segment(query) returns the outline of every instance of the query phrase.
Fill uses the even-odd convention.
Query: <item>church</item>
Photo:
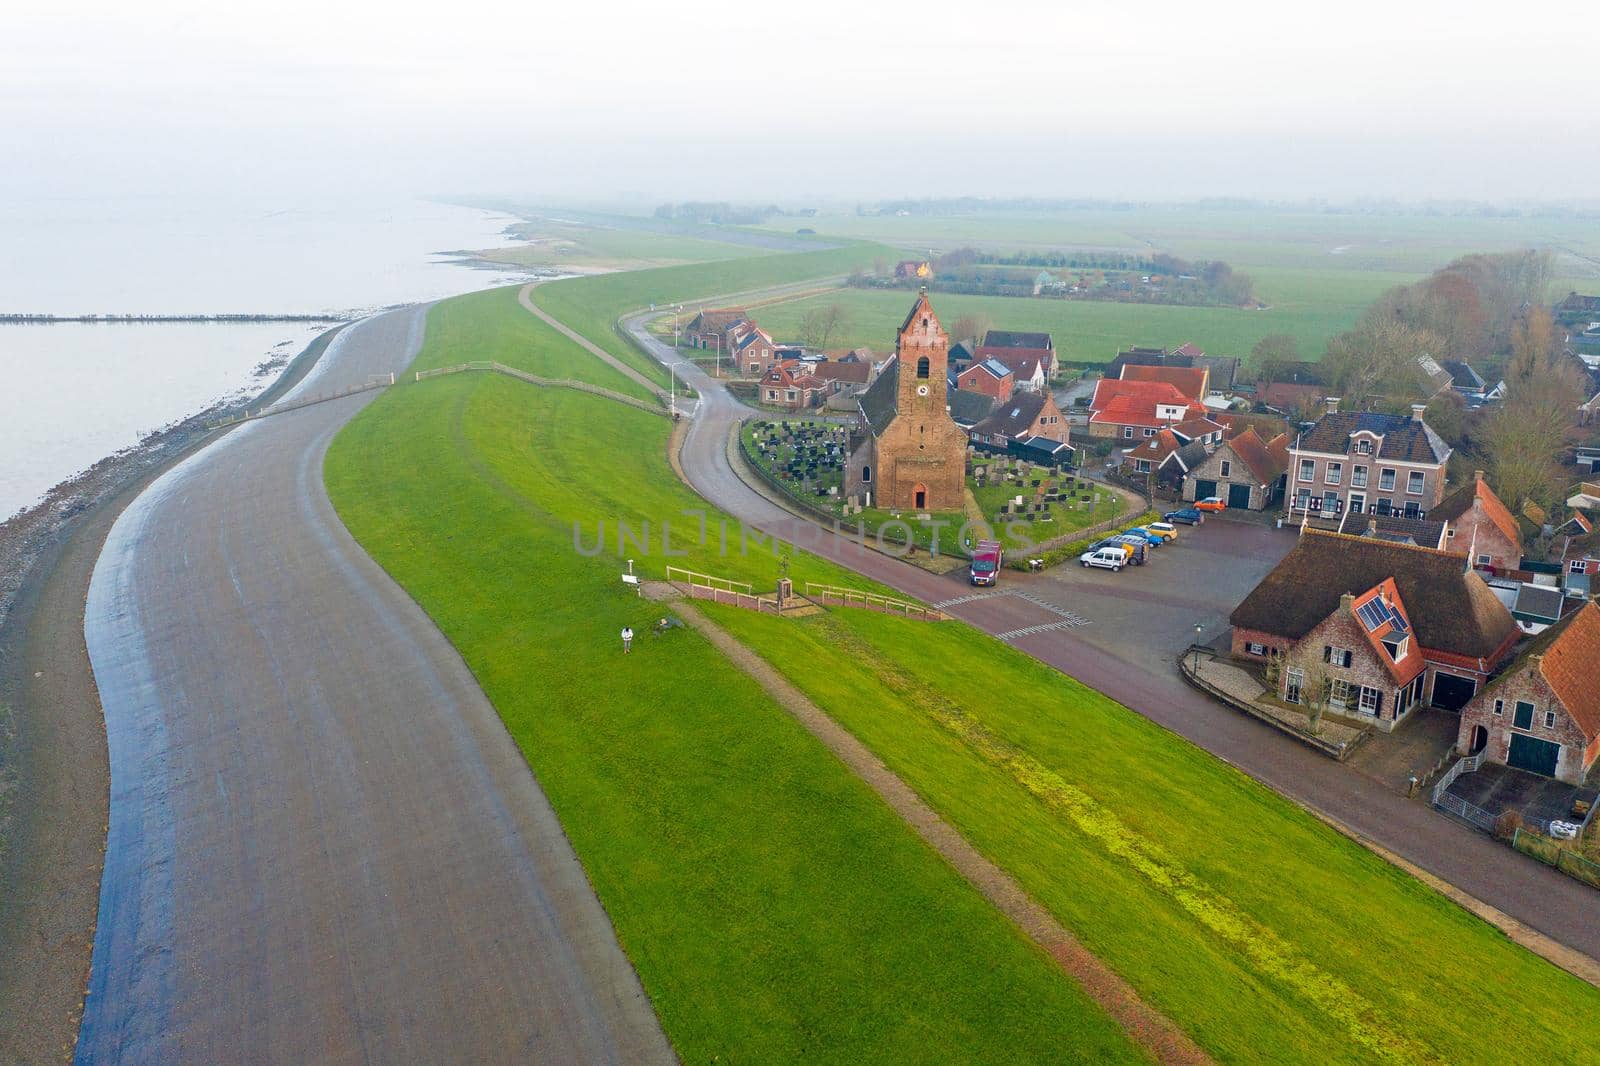
[[[894,357],[858,401],[859,425],[851,434],[845,477],[845,495],[857,497],[868,506],[918,512],[961,511],[964,504],[966,434],[951,417],[948,405],[948,336],[942,328],[923,289],[900,328]]]

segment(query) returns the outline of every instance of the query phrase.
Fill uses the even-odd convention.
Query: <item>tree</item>
[[[949,328],[949,336],[953,342],[967,341],[975,344],[980,343],[992,327],[992,322],[988,315],[980,313],[969,313],[956,318]]]
[[[1529,498],[1548,509],[1559,501],[1562,485],[1560,459],[1577,405],[1584,399],[1584,376],[1575,364],[1559,351],[1554,324],[1543,305],[1529,309],[1511,328],[1512,355],[1506,371],[1507,399],[1487,421],[1481,438],[1494,489],[1513,509]]]
[[[826,349],[831,341],[847,329],[848,313],[841,303],[834,302],[823,306],[811,308],[802,314],[796,331],[802,344],[813,349]]]
[[[1288,365],[1300,360],[1295,337],[1285,334],[1270,334],[1258,340],[1251,350],[1247,366],[1256,382],[1272,382],[1282,380]]]

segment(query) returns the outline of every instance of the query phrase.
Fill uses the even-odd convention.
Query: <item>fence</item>
[[[1458,777],[1465,773],[1474,772],[1479,769],[1483,759],[1483,754],[1479,753],[1474,755],[1463,757],[1448,769],[1433,787],[1432,802],[1436,805],[1440,804],[1441,798]]]
[[[1573,850],[1562,846],[1556,841],[1518,828],[1513,834],[1512,845],[1518,850],[1594,887],[1600,888],[1600,864],[1593,861]]]
[[[1483,809],[1453,794],[1445,793],[1434,800],[1435,806],[1488,833],[1493,834],[1495,827],[1495,816]]]
[[[775,596],[763,596],[755,594],[750,583],[692,571],[670,565],[667,569],[667,580],[684,588],[691,599],[704,599],[748,609],[783,614],[783,606]]]
[[[652,414],[666,417],[669,413],[657,404],[649,402],[580,380],[548,378],[526,372],[497,362],[485,361],[472,361],[464,363],[415,372],[415,380],[419,382],[426,379],[456,373],[475,371],[488,371],[512,377],[541,387],[562,388],[598,395]]]
[[[207,428],[214,429],[284,413],[374,390],[388,387],[396,383],[393,373],[377,376],[363,384],[319,394],[302,399],[274,404],[251,411],[247,408],[243,412],[209,423]]]
[[[945,616],[941,613],[921,605],[859,590],[808,581],[805,586],[805,596],[816,603],[825,605],[861,607],[881,612],[932,621],[942,620]]]

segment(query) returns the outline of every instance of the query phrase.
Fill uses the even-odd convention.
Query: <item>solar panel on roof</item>
[[[1358,610],[1358,615],[1369,632],[1377,631],[1389,619],[1389,613],[1385,605],[1377,598],[1362,605]]]

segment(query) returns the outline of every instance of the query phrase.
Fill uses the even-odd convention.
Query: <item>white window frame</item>
[[[1406,494],[1419,496],[1424,493],[1426,485],[1426,474],[1422,471],[1409,471]],[[1414,482],[1416,487],[1412,487]]]
[[[1493,714],[1496,716],[1504,716],[1504,699],[1495,699],[1493,705]]]
[[[1574,574],[1582,574],[1586,572],[1586,567],[1584,559],[1574,559],[1569,562],[1569,573]]]
[[[1338,485],[1342,484],[1343,465],[1339,462],[1329,462],[1325,469],[1325,474],[1324,483],[1330,485]]]
[[[1554,729],[1556,722],[1556,713],[1552,710],[1547,710],[1545,714],[1545,727],[1548,729]]]
[[[1376,717],[1380,706],[1381,691],[1364,685],[1360,687],[1358,699],[1358,708],[1361,713],[1368,714]]]
[[[1352,477],[1351,486],[1354,488],[1366,489],[1367,485],[1369,467],[1362,465],[1357,465],[1352,468]]]
[[[1231,460],[1223,459],[1220,462],[1220,476],[1226,478],[1231,476]]]
[[[1315,461],[1308,459],[1301,459],[1299,465],[1299,469],[1297,475],[1297,481],[1305,483],[1313,483],[1315,480]]]
[[[1303,670],[1292,668],[1285,672],[1285,683],[1284,696],[1285,702],[1298,705],[1302,702],[1301,697],[1305,678]],[[1293,697],[1289,694],[1293,691]]]
[[[1397,482],[1397,470],[1392,468],[1380,468],[1378,490],[1386,492],[1394,490]]]
[[[1123,426],[1123,435],[1124,439],[1133,439],[1134,435],[1134,427],[1130,426]]]

